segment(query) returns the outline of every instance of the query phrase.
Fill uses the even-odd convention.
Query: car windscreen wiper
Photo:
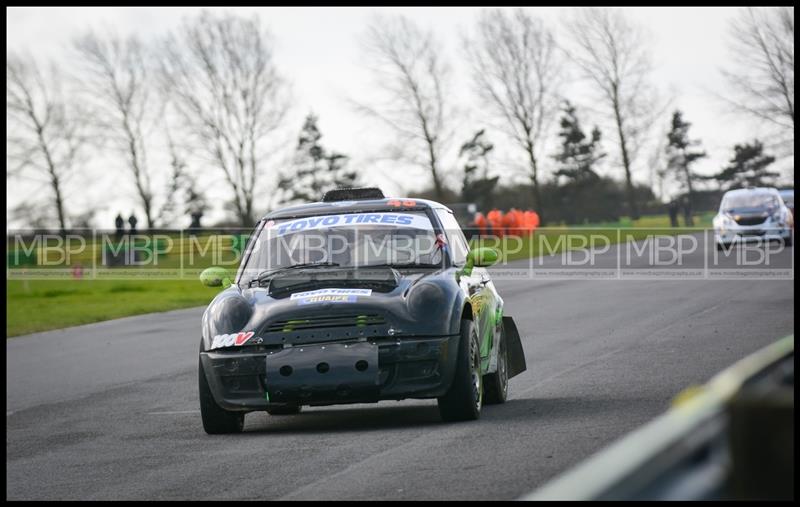
[[[340,264],[335,262],[314,262],[310,263],[305,263],[288,266],[265,271],[261,273],[256,277],[252,279],[248,282],[248,287],[252,287],[254,281],[259,285],[266,279],[271,276],[284,271],[304,268],[327,267],[333,267],[340,266]]]
[[[440,267],[440,264],[422,263],[410,262],[412,263],[388,263],[374,264],[358,266],[359,269],[378,268],[382,267],[401,268],[401,269],[408,268],[414,268],[418,267],[427,268],[435,268]]]

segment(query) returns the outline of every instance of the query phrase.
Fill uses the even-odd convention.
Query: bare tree
[[[604,8],[581,8],[568,23],[574,45],[568,49],[568,54],[582,73],[594,86],[614,125],[626,181],[626,190],[631,217],[635,219],[639,217],[632,176],[634,159],[638,146],[658,116],[664,112],[666,105],[658,106],[654,91],[649,82],[651,63],[649,47],[640,29],[628,22],[621,10]]]
[[[7,145],[9,165],[6,174],[11,177],[19,176],[41,181],[42,176],[52,191],[53,203],[61,232],[67,229],[67,216],[64,186],[68,178],[75,172],[80,153],[88,143],[84,127],[83,112],[76,103],[69,101],[63,87],[63,76],[53,64],[45,71],[41,70],[32,56],[9,53],[7,57],[7,118],[8,124]]]
[[[534,205],[543,224],[546,216],[540,193],[541,170],[539,157],[550,125],[558,107],[557,91],[563,77],[553,34],[540,19],[534,18],[519,8],[509,15],[498,9],[484,11],[478,20],[475,38],[465,38],[464,43],[469,53],[475,87],[482,101],[489,105],[494,116],[500,120],[501,128],[525,151],[534,193]]]
[[[186,207],[189,203],[182,203],[181,196],[191,183],[185,151],[181,149],[174,137],[167,121],[165,120],[163,129],[167,146],[167,151],[169,155],[169,182],[167,188],[167,197],[163,202],[158,213],[159,219],[169,222],[174,222],[178,219],[178,215],[184,212]]]
[[[650,186],[658,198],[663,201],[665,197],[664,184],[669,174],[668,161],[666,155],[666,148],[668,141],[668,128],[662,128],[655,137],[656,142],[649,152],[647,159],[647,166],[649,170],[648,178]]]
[[[382,16],[373,17],[362,40],[362,49],[374,78],[375,89],[381,96],[374,105],[357,104],[357,109],[364,114],[378,119],[391,128],[398,137],[393,144],[397,151],[393,154],[393,158],[404,160],[424,168],[429,172],[437,199],[444,199],[444,171],[441,160],[450,141],[452,132],[449,127],[452,110],[447,99],[449,68],[441,57],[442,49],[431,31],[422,29],[407,18],[399,15],[390,17]]]
[[[736,109],[759,119],[773,124],[785,131],[790,131],[793,139],[794,129],[794,7],[752,8],[743,9],[740,16],[730,24],[731,41],[730,48],[735,62],[730,70],[722,70],[733,91],[733,95],[727,99]]]
[[[73,41],[84,71],[80,76],[86,92],[85,98],[97,106],[93,122],[101,139],[110,143],[123,157],[133,179],[137,195],[145,214],[148,228],[155,227],[154,196],[147,154],[147,137],[159,115],[159,105],[154,95],[146,59],[146,51],[140,40],[134,36],[124,38],[113,35],[102,37],[91,31]]]
[[[176,33],[171,33],[161,46],[159,64],[161,84],[168,93],[177,115],[185,126],[195,150],[221,171],[233,194],[232,207],[242,225],[249,226],[254,223],[254,202],[256,189],[262,181],[270,136],[281,123],[288,109],[288,85],[274,67],[272,39],[261,27],[257,16],[248,18],[204,12],[194,18],[186,19]]]

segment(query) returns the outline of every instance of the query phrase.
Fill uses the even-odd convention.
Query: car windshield
[[[250,281],[267,273],[272,273],[296,266],[307,265],[311,268],[323,266],[352,267],[389,266],[435,266],[442,262],[442,253],[430,220],[424,212],[377,212],[326,215],[280,220],[271,220],[266,223],[253,243],[250,255],[243,270],[241,280]]]
[[[774,207],[778,205],[778,198],[775,194],[759,193],[744,193],[740,194],[725,195],[721,206],[722,210],[727,210],[745,208],[753,208]]]

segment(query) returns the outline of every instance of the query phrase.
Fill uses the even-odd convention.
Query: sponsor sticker
[[[403,227],[426,230],[432,230],[432,225],[426,216],[417,214],[384,212],[380,213],[357,213],[300,218],[273,225],[270,229],[271,236],[279,236],[318,229],[347,226],[377,225]]]
[[[316,296],[311,296],[298,300],[298,305],[304,305],[322,303],[349,303],[357,301],[357,297],[350,295],[320,295]]]
[[[299,305],[315,304],[320,303],[349,303],[356,302],[358,297],[367,297],[371,296],[372,289],[340,288],[327,288],[310,291],[295,293],[291,295],[290,299],[297,301]]]
[[[237,346],[243,346],[249,339],[253,337],[254,332],[250,331],[251,332],[243,332],[232,334],[215,335],[210,348],[211,350],[224,347]]]

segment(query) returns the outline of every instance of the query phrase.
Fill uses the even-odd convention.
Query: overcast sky
[[[368,170],[370,182],[380,184],[389,195],[428,186],[429,181],[423,172],[398,166],[366,167],[368,158],[391,136],[354,112],[347,102],[351,98],[369,96],[368,76],[360,63],[358,38],[374,11],[402,12],[424,27],[433,28],[443,44],[454,71],[454,94],[465,107],[465,137],[484,125],[472,95],[458,35],[471,29],[481,8],[241,8],[227,9],[243,15],[257,14],[275,37],[277,67],[291,81],[294,100],[293,114],[284,128],[289,149],[293,146],[304,115],[310,111],[317,112],[325,146],[350,155],[356,167]],[[655,82],[663,92],[675,96],[674,107],[680,108],[691,125],[690,135],[701,140],[710,157],[697,162],[697,172],[708,174],[715,172],[729,159],[733,144],[746,141],[760,134],[757,126],[747,119],[732,115],[709,91],[725,92],[725,83],[718,70],[731,59],[726,47],[729,20],[737,14],[738,8],[671,8],[624,8],[632,21],[644,27],[652,44]],[[115,30],[121,34],[136,33],[145,40],[154,39],[178,25],[183,17],[198,12],[197,8],[7,8],[7,49],[30,51],[35,57],[69,63],[68,46],[73,38],[90,27],[100,31]],[[120,179],[128,176],[112,161],[105,162],[112,167],[93,167],[94,181],[79,183],[71,192],[76,207],[90,206],[100,194],[106,204],[98,220],[99,225],[110,225],[117,211],[128,213],[136,207],[132,192],[126,186],[107,179],[108,170],[120,171]],[[514,147],[505,145],[497,132],[492,139],[509,155],[494,167],[506,181],[525,178],[523,173],[513,171]],[[561,22],[571,8],[535,8],[527,9],[555,27],[557,38],[564,35]],[[25,197],[31,186],[10,180],[7,192],[9,209]],[[648,183],[650,177],[646,153],[636,161],[635,180]],[[580,82],[570,89],[578,106],[589,98]],[[791,158],[780,166],[786,175],[793,174]],[[621,170],[608,166],[603,172],[622,178]],[[593,119],[586,115],[583,125],[588,128]]]

